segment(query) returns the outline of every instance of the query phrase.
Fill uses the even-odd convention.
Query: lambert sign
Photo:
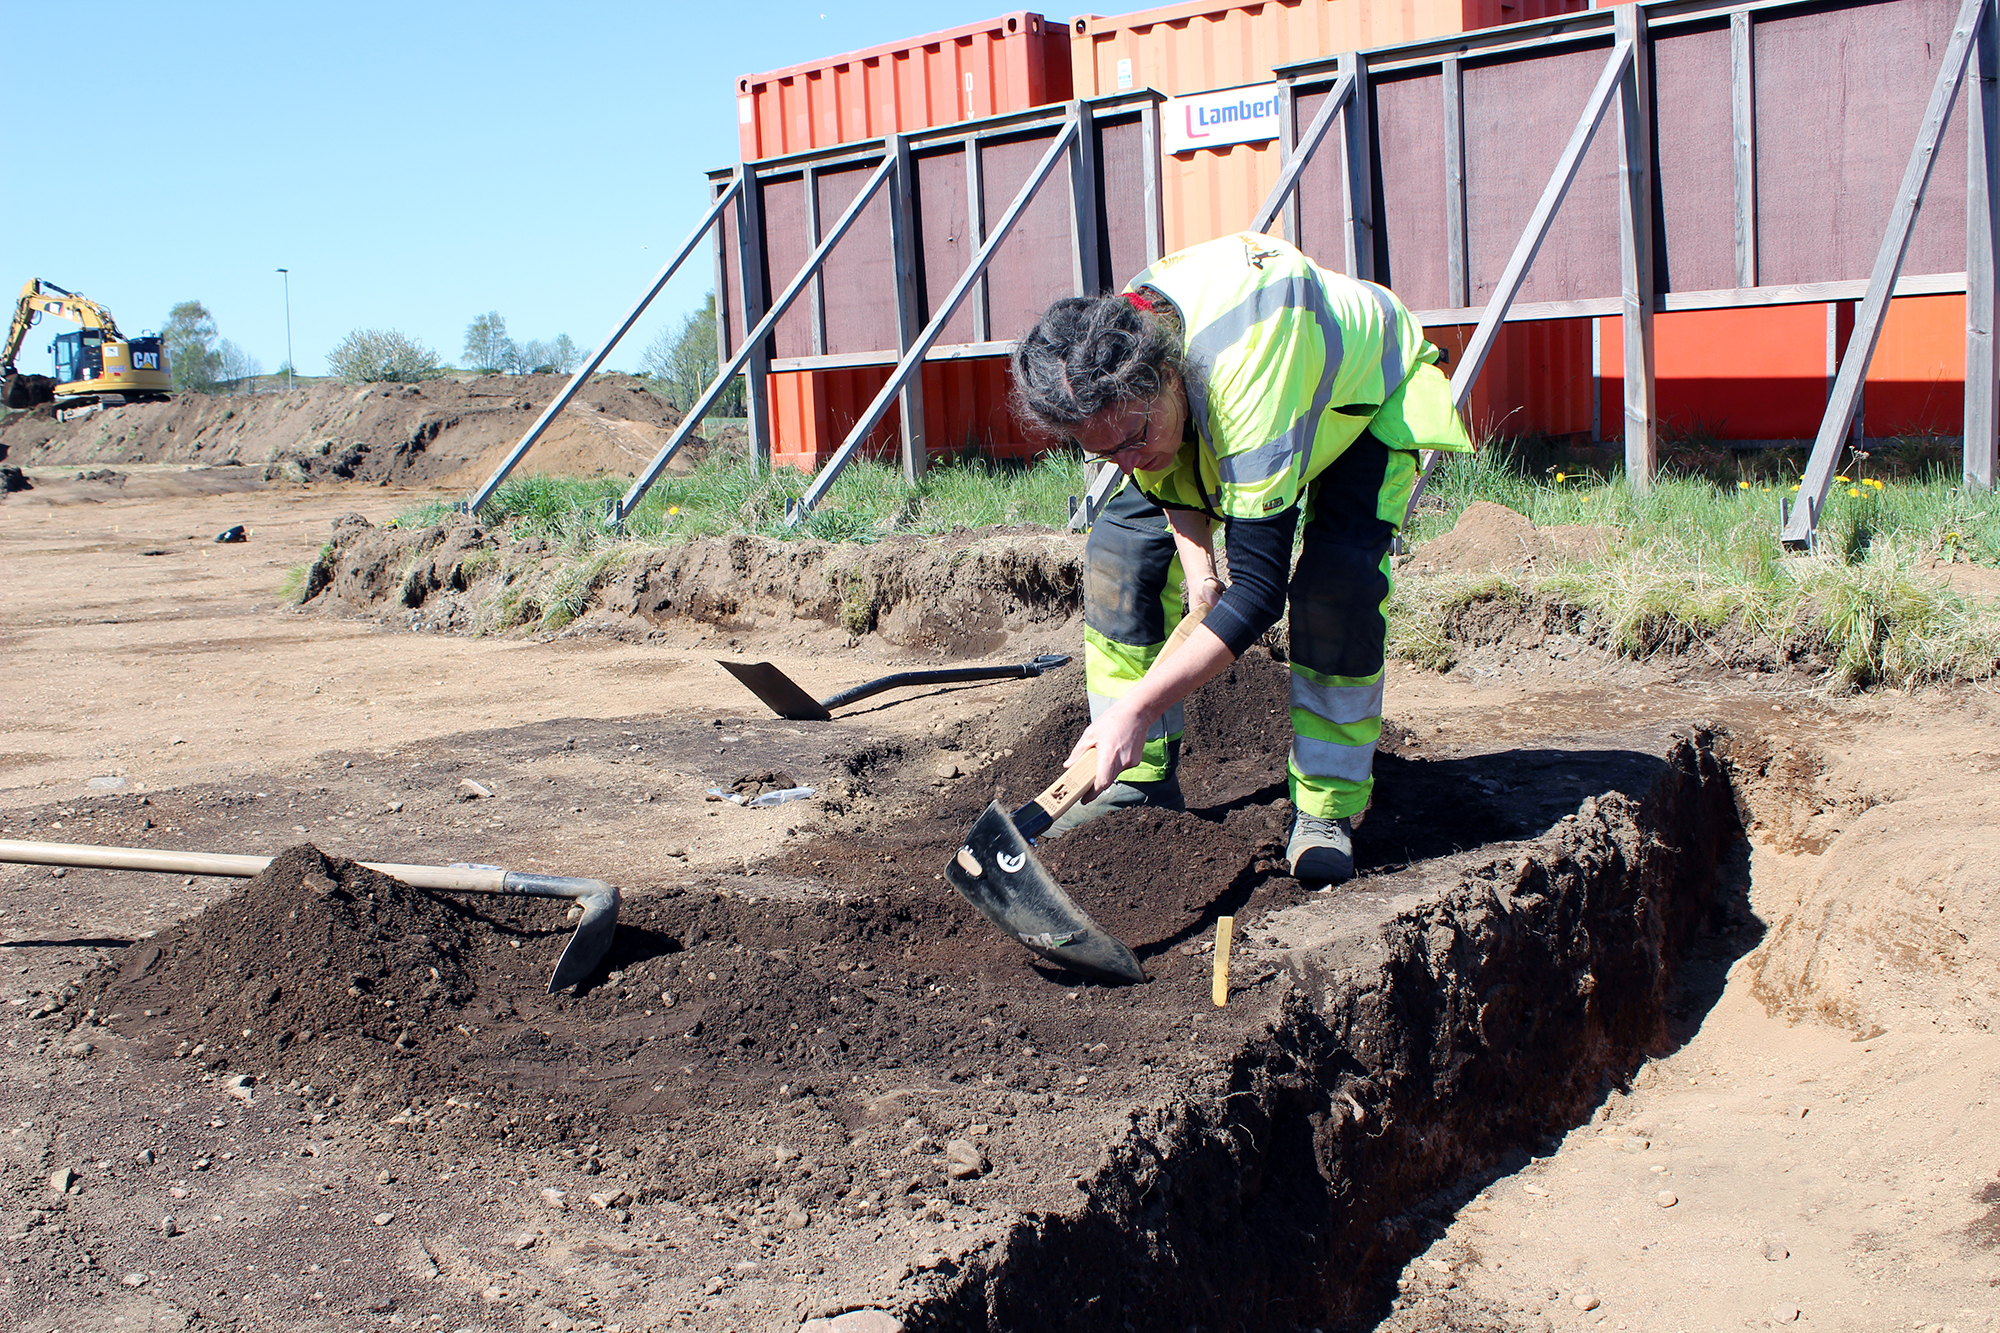
[[[1280,135],[1279,101],[1276,83],[1168,98],[1161,111],[1165,152],[1172,153],[1271,139]]]

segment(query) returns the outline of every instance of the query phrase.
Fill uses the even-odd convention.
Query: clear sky
[[[9,310],[21,282],[38,277],[104,303],[128,335],[158,328],[176,301],[202,300],[227,336],[273,371],[286,360],[285,291],[277,267],[290,268],[291,334],[300,374],[324,373],[324,353],[354,328],[396,328],[458,363],[468,322],[498,309],[516,341],[567,334],[594,350],[698,220],[706,205],[705,172],[738,158],[734,78],[994,17],[1012,7],[959,0],[742,0],[718,4],[526,4],[516,0],[163,5],[111,0],[84,8],[26,1],[8,5],[6,46],[12,53],[8,188],[0,216],[0,287]],[[633,370],[647,341],[701,303],[714,275],[706,250],[698,253],[606,364]],[[49,336],[75,326],[47,317],[22,344],[20,368],[47,374]],[[29,55],[50,56],[39,76]]]

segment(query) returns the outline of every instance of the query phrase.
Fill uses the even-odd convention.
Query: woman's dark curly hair
[[[1017,420],[1030,431],[1067,439],[1078,425],[1109,405],[1154,398],[1172,377],[1184,380],[1186,368],[1175,316],[1170,310],[1146,313],[1120,295],[1091,298],[1064,298],[1053,303],[1017,345],[1010,358],[1013,383],[1008,402]]]

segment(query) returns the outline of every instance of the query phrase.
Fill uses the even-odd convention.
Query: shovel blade
[[[992,802],[973,827],[964,846],[946,868],[946,877],[975,908],[1011,937],[1054,965],[1111,983],[1124,984],[1144,982],[1145,975],[1137,959],[1125,944],[1101,929],[1049,875],[1005,811]]]
[[[558,961],[548,987],[551,994],[583,982],[591,975],[610,948],[615,935],[618,900],[614,896],[583,899],[584,913]]]
[[[831,721],[830,712],[775,666],[767,662],[740,663],[718,659],[718,663],[750,690],[779,716],[791,720]]]

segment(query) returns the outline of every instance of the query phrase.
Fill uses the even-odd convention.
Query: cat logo
[[[134,352],[132,356],[133,369],[150,370],[159,370],[159,354],[155,352]]]

